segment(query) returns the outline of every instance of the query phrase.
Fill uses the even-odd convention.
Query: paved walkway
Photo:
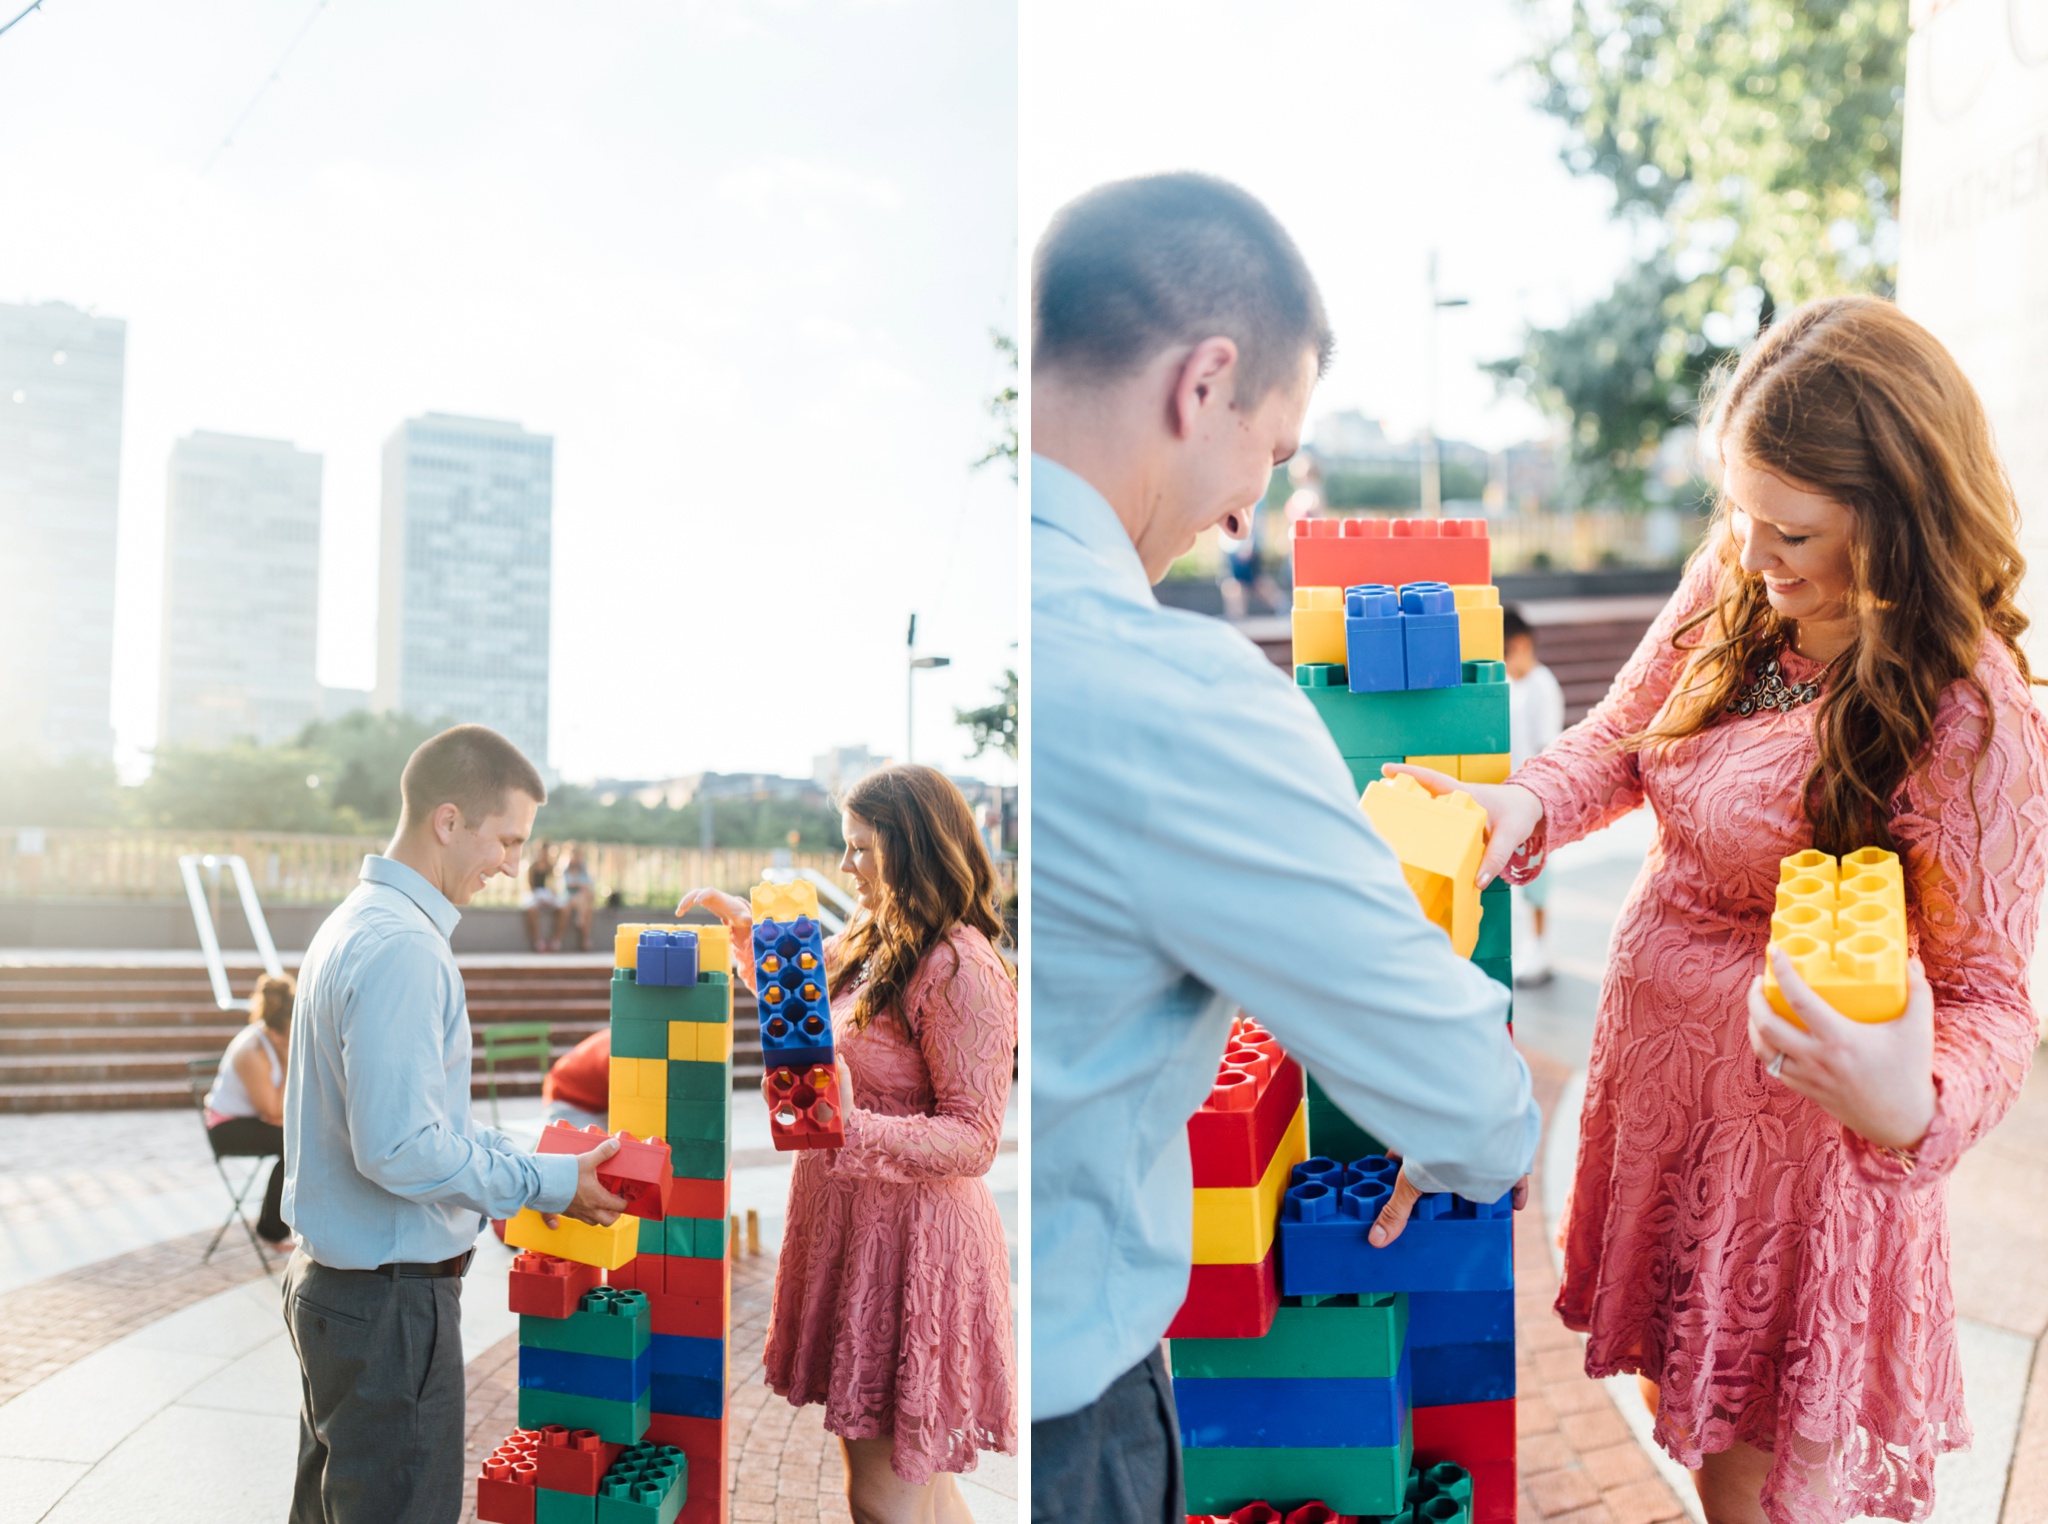
[[[0,1117],[0,1524],[76,1524],[113,1517],[145,1517],[168,1524],[274,1524],[288,1509],[298,1401],[298,1373],[279,1315],[277,1289],[237,1231],[207,1265],[199,1258],[227,1207],[195,1118],[185,1111]],[[790,1167],[769,1145],[764,1108],[735,1106],[734,1209],[759,1215],[762,1252],[736,1265],[733,1382],[734,1519],[845,1519],[843,1466],[815,1408],[793,1409],[759,1385],[759,1358]],[[464,1292],[464,1341],[471,1393],[472,1462],[513,1426],[517,1320],[504,1308],[510,1253],[485,1233]],[[978,1521],[1007,1524],[1018,1517],[1016,1464],[1009,1457],[986,1457],[964,1486]],[[1014,1278],[1018,1174],[1014,1109],[991,1181],[1011,1239]],[[506,1103],[507,1130],[537,1132],[537,1101]]]
[[[1516,1037],[1529,1056],[1547,1121],[1532,1210],[1517,1221],[1521,1519],[1549,1524],[1646,1524],[1701,1515],[1688,1478],[1649,1441],[1650,1420],[1632,1377],[1595,1383],[1583,1376],[1582,1341],[1561,1326],[1550,1310],[1558,1278],[1554,1232],[1569,1186],[1581,1096],[1607,942],[1649,840],[1647,819],[1639,815],[1555,856],[1550,906],[1554,983],[1516,996]],[[2004,1122],[1964,1159],[1951,1180],[1952,1271],[1959,1317],[1959,1343],[1975,1446],[1938,1461],[1933,1524],[2041,1524],[2048,1519],[2048,1361],[2038,1357],[2048,1323],[2048,1193],[2048,1067],[2038,1062],[2021,1098]]]

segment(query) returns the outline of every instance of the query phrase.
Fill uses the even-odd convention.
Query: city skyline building
[[[157,744],[217,748],[243,739],[266,745],[288,740],[321,715],[321,692],[316,673],[322,458],[283,441],[197,431],[173,444],[168,466]]]
[[[422,720],[479,723],[498,730],[545,769],[548,757],[552,543],[552,436],[531,433],[515,423],[432,413],[402,423],[385,444],[383,463],[375,711],[405,713]]]
[[[125,358],[125,321],[88,312],[60,301],[32,305],[0,304],[0,569],[0,747],[57,762],[76,757],[111,759],[114,739],[111,715],[116,543]]]

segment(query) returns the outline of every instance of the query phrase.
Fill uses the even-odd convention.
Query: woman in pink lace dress
[[[768,1385],[797,1405],[824,1403],[826,1428],[845,1442],[849,1506],[856,1524],[970,1524],[971,1516],[952,1476],[974,1468],[979,1449],[1015,1453],[1016,1402],[1009,1259],[1001,1219],[984,1178],[998,1151],[1018,1035],[1014,973],[995,947],[1003,935],[993,870],[960,790],[933,768],[897,765],[862,779],[844,799],[845,870],[859,885],[859,913],[826,950],[843,1092],[850,1096],[843,1149],[800,1152],[795,1160],[764,1360]],[[744,901],[695,890],[678,911],[703,903],[727,923],[751,983],[751,919]]]
[[[1599,708],[1501,787],[1477,789],[1494,828],[1481,876],[1533,877],[1547,848],[1584,836],[1647,801],[1656,816],[1656,840],[1614,934],[1590,1062],[1558,1313],[1586,1334],[1589,1375],[1636,1372],[1654,1384],[1657,1440],[1696,1476],[1713,1524],[1829,1524],[1858,1515],[1921,1520],[1931,1511],[1934,1458],[1968,1443],[1949,1275],[1944,1182],[1961,1154],[2005,1113],[2027,1072],[2037,1033],[2026,980],[2044,874],[2048,739],[2018,646],[2016,510],[1976,395],[1941,345],[1885,302],[1851,298],[1800,309],[1763,334],[1719,397],[1722,480],[1718,516],[1679,589]],[[1780,957],[1774,966],[1807,1030],[1773,1016],[1758,991],[1781,857],[1813,845],[1835,854],[1867,844],[1897,849],[1906,870],[1913,950],[1907,1014],[1888,1025],[1858,1026],[1819,1003]]]

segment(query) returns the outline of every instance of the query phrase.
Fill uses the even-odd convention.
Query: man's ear
[[[430,819],[436,841],[443,847],[450,846],[462,822],[460,808],[452,802],[446,802],[436,807]]]
[[[1169,407],[1169,427],[1176,438],[1185,439],[1192,437],[1204,415],[1219,405],[1227,407],[1233,398],[1238,354],[1234,340],[1224,336],[1214,336],[1198,342],[1185,357],[1174,376],[1174,385]]]

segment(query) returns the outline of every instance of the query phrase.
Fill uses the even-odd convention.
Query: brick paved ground
[[[244,1237],[237,1232],[224,1239],[209,1263],[201,1258],[212,1235],[210,1231],[189,1234],[104,1260],[0,1295],[0,1403],[115,1340],[264,1272]]]
[[[1539,1148],[1529,1207],[1516,1217],[1517,1418],[1521,1524],[1655,1524],[1685,1518],[1684,1508],[1635,1440],[1604,1385],[1584,1375],[1582,1341],[1562,1325],[1552,1309],[1559,1284],[1548,1245],[1552,1226],[1543,1221],[1542,1152]],[[1569,1074],[1567,1067],[1538,1052],[1525,1052],[1547,1122]]]
[[[845,1472],[837,1439],[823,1431],[821,1405],[794,1408],[763,1386],[761,1356],[771,1305],[774,1257],[760,1253],[735,1263],[728,1403],[731,1418],[728,1486],[733,1495],[732,1520],[744,1524],[851,1524],[844,1497]],[[474,1521],[474,1475],[479,1464],[516,1425],[517,1337],[508,1337],[472,1361],[468,1368],[468,1484],[463,1523]]]

